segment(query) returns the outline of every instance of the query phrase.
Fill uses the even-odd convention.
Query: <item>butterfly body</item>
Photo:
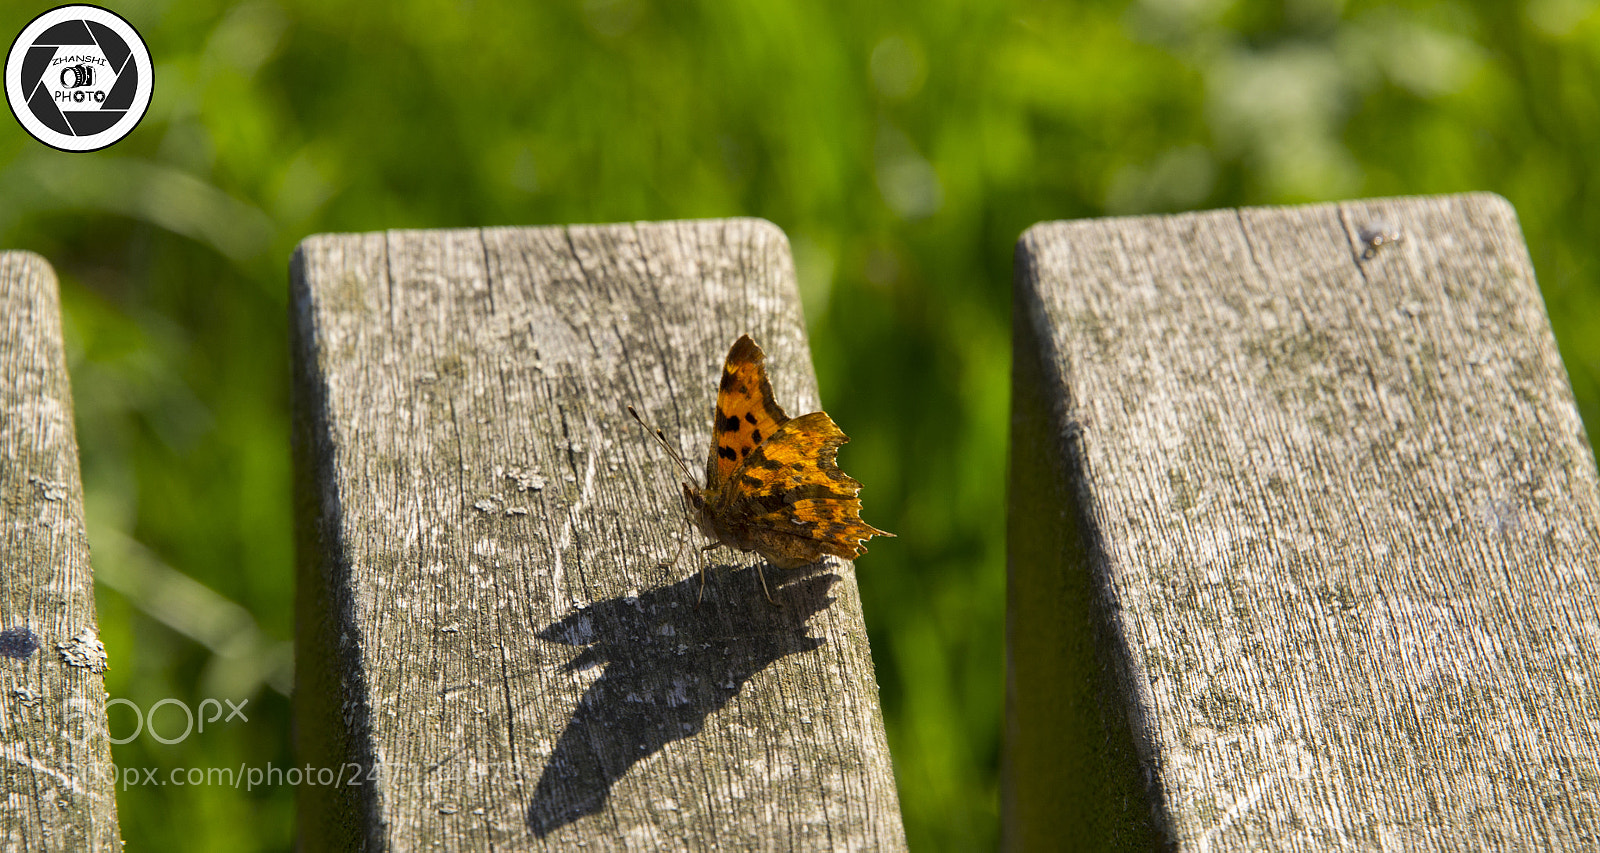
[[[828,415],[819,411],[790,419],[774,400],[761,349],[746,334],[729,351],[720,380],[704,488],[686,481],[682,487],[686,509],[695,526],[715,544],[759,554],[778,568],[795,568],[815,562],[828,554],[851,560],[866,552],[864,543],[874,535],[893,536],[860,520],[859,483],[837,468],[836,450],[849,440]]]

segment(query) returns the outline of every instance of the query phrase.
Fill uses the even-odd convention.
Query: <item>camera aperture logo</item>
[[[83,152],[99,150],[117,142],[133,130],[148,109],[153,88],[153,71],[148,48],[132,25],[115,13],[93,5],[71,5],[54,8],[31,21],[13,43],[6,60],[4,80],[8,104],[23,128],[42,143],[64,151]]]

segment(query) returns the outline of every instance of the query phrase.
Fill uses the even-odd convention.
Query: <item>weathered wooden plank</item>
[[[612,226],[408,232],[312,237],[296,253],[292,270],[296,369],[297,514],[300,526],[296,703],[299,752],[312,767],[359,769],[359,782],[301,788],[301,838],[309,848],[388,844],[396,848],[669,849],[899,849],[904,841],[853,567],[833,559],[810,571],[767,572],[780,608],[766,603],[748,555],[716,551],[703,605],[696,607],[699,536],[676,568],[661,568],[685,536],[677,472],[623,409],[631,403],[694,460],[704,460],[720,362],[736,336],[747,331],[764,346],[778,399],[793,415],[819,408],[786,239],[770,222],[725,220]]]
[[[0,252],[0,708],[0,793],[0,850],[120,850],[104,685],[105,651],[98,637],[71,396],[65,362],[56,278],[47,261],[29,252]]]
[[[1011,508],[1006,836],[1010,849],[1039,849],[1062,837],[1128,847],[1163,843],[1194,850],[1592,848],[1600,843],[1600,617],[1600,487],[1512,209],[1498,196],[1478,194],[1036,225],[1018,244]]]

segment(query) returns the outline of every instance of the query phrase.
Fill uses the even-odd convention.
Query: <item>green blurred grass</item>
[[[293,621],[287,449],[286,257],[310,232],[753,215],[774,220],[792,236],[823,399],[854,438],[845,463],[866,484],[867,518],[902,537],[874,548],[860,575],[909,835],[914,849],[982,849],[995,845],[1003,651],[1004,502],[1012,245],[1037,220],[1384,195],[1495,190],[1516,204],[1586,424],[1600,424],[1600,284],[1591,236],[1600,232],[1594,154],[1600,147],[1600,14],[1578,0],[1385,4],[1313,0],[1276,4],[1213,0],[1110,2],[653,4],[638,0],[561,3],[145,0],[115,4],[146,36],[158,64],[153,111],[129,139],[100,154],[64,155],[35,144],[14,125],[0,139],[0,245],[43,252],[61,274],[103,634],[112,659],[108,691],[147,708],[163,697],[250,696],[249,719],[166,747],[145,736],[114,750],[119,765],[157,768],[292,764],[282,664]],[[145,849],[284,849],[292,838],[292,790],[136,786],[118,795],[124,838]],[[0,11],[0,31],[18,32],[43,4]]]

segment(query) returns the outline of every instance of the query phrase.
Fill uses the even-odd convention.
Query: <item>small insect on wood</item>
[[[630,405],[627,411],[658,440],[685,477],[683,496],[690,519],[712,542],[704,552],[723,545],[747,552],[754,551],[778,568],[796,568],[813,563],[827,554],[851,560],[866,552],[865,542],[875,535],[893,537],[860,519],[860,483],[842,472],[836,464],[837,449],[849,440],[826,413],[819,411],[790,419],[776,403],[764,367],[764,352],[745,334],[730,349],[722,371],[703,488],[697,484],[686,463],[659,429],[651,429]],[[775,605],[759,564],[757,568],[767,600]],[[704,572],[699,596],[704,597]]]

